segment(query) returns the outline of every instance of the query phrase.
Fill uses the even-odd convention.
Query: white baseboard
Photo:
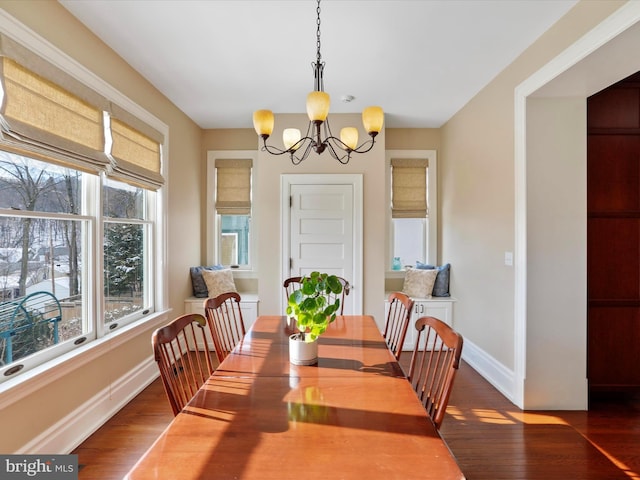
[[[462,358],[468,364],[482,376],[508,399],[515,404],[515,374],[494,358],[489,355],[472,342],[465,338],[464,342]]]
[[[20,454],[69,454],[152,382],[159,374],[157,366],[152,357],[145,361],[109,386],[26,444],[15,453]]]

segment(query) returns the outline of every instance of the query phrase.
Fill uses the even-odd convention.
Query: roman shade
[[[215,206],[217,214],[222,215],[249,215],[251,212],[251,179],[252,159],[216,159],[215,163],[216,173],[216,197]]]
[[[392,218],[426,218],[428,213],[427,198],[427,177],[428,159],[422,159],[410,158],[408,159],[391,159],[392,193]]]
[[[0,146],[15,153],[39,159],[65,167],[95,174],[104,172],[111,178],[144,188],[155,190],[162,186],[164,182],[161,172],[161,146],[164,141],[163,135],[124,109],[110,102],[103,96],[86,85],[3,34],[0,34],[0,80],[2,88],[2,103],[0,109]]]
[[[113,169],[109,172],[109,176],[121,181],[144,188],[156,190],[164,184],[164,180],[161,174],[161,167],[162,153],[161,146],[164,140],[163,135],[116,104],[110,104],[110,128],[112,140],[111,155],[113,162]]]
[[[2,104],[0,110],[0,145],[20,155],[31,156],[51,163],[92,173],[106,172],[111,162],[105,153],[104,112],[108,107],[107,99],[71,76],[4,35],[0,35],[0,80],[2,88]]]

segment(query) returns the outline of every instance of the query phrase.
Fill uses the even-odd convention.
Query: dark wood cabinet
[[[588,220],[587,224],[588,354],[588,377],[590,392],[640,390],[640,72],[590,97],[587,104],[587,200]]]

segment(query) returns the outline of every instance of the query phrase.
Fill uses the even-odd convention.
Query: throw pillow
[[[405,272],[404,284],[402,291],[409,296],[415,298],[427,298],[431,297],[435,281],[438,271],[434,269],[427,270],[421,269],[410,269]]]
[[[434,269],[438,271],[433,289],[432,296],[437,297],[449,297],[450,295],[449,291],[450,275],[450,265],[449,263],[437,266],[426,264],[416,261],[416,268],[419,269],[433,270]]]
[[[237,292],[231,269],[217,270],[208,270],[206,269],[202,271],[202,276],[207,287],[208,295],[209,298],[213,298],[218,296],[223,293],[232,292]]]
[[[191,282],[192,280],[193,295],[198,298],[204,298],[208,297],[207,287],[202,276],[202,270],[221,270],[225,268],[221,265],[214,265],[212,266],[199,266],[190,268]]]

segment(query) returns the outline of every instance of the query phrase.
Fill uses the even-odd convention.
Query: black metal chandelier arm
[[[315,149],[316,145],[316,141],[310,136],[305,136],[299,140],[288,149],[283,149],[267,144],[267,137],[263,136],[263,146],[261,147],[261,151],[265,151],[273,155],[277,155],[290,154],[291,160],[294,165],[298,165],[308,157],[312,149]],[[302,155],[295,155],[308,140],[307,146],[302,151]]]
[[[299,156],[295,155],[297,150],[290,149],[290,155],[293,165],[298,165],[308,157],[311,151],[315,145],[315,141],[310,137],[305,137],[295,144],[300,143],[301,146],[305,140],[311,140],[304,149],[303,153]]]
[[[349,153],[365,153],[371,150],[375,144],[374,135],[369,134],[372,138],[364,142],[358,146],[356,148],[352,149],[338,138],[333,136],[329,136],[325,139],[325,143],[329,144],[334,143],[336,147]]]
[[[347,151],[349,154],[348,158],[350,159],[350,154],[354,152],[357,153],[365,153],[371,150],[375,143],[375,137],[379,132],[371,132],[367,134],[372,138],[364,142],[358,146],[354,149],[350,149],[347,145],[338,138],[333,135],[328,119],[324,122],[323,126],[325,137],[325,142],[328,142],[330,139],[336,142],[336,146],[342,150]],[[336,157],[333,157],[340,161],[344,164],[341,160]]]
[[[280,149],[277,147],[271,146],[266,143],[268,137],[262,136],[263,141],[263,145],[261,149],[262,150],[267,152],[273,155],[281,155],[286,153],[290,153],[290,150],[286,150]]]
[[[331,142],[330,143],[328,137],[324,142],[331,156],[332,157],[343,165],[348,163],[350,159],[350,155],[351,151],[348,149],[343,149],[339,147],[341,151],[343,151],[346,153],[344,155],[340,156]],[[335,137],[330,137],[336,140]]]
[[[352,152],[359,153],[365,153],[371,150],[373,147],[375,143],[375,131],[374,134],[370,133],[371,138],[354,149],[353,148]]]

